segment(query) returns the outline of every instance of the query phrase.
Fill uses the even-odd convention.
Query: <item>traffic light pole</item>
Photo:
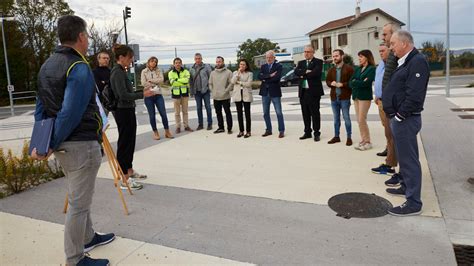
[[[123,10],[123,18],[124,22],[125,38],[126,44],[128,47],[128,39],[127,30],[126,21],[126,17],[125,10]]]

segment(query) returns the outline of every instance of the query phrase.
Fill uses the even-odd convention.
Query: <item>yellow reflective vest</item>
[[[179,72],[175,69],[173,69],[169,71],[168,76],[172,89],[172,98],[189,97],[189,88],[190,72],[187,70],[182,68]]]

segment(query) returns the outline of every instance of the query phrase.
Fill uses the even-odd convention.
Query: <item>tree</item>
[[[89,54],[92,55],[88,58],[93,68],[98,65],[97,58],[97,54],[104,51],[108,52],[112,57],[112,47],[115,41],[112,36],[114,34],[120,35],[120,33],[122,30],[118,24],[119,23],[114,23],[107,25],[103,28],[98,29],[93,21],[89,27],[88,31],[89,35]]]
[[[57,27],[57,21],[60,16],[73,14],[74,12],[70,9],[68,4],[62,0],[58,0],[56,1],[17,1],[17,5],[13,6],[13,12],[17,21],[19,30],[25,35],[25,41],[24,46],[29,57],[29,69],[31,80],[27,80],[33,83],[35,88],[36,77],[41,66],[54,50],[54,49],[57,44],[57,35],[56,31]]]
[[[422,48],[422,52],[427,58],[429,62],[440,62],[445,56],[446,50],[444,46],[444,42],[442,41],[436,40],[438,41],[430,42],[432,41],[427,41],[423,42],[421,46]]]
[[[255,40],[248,39],[238,47],[239,49],[237,52],[237,58],[241,58],[245,59],[251,64],[254,69],[255,66],[253,61],[253,57],[258,55],[262,55],[263,54],[269,50],[274,50],[275,52],[279,52],[280,48],[278,45],[278,43],[274,43],[267,39],[263,38],[259,38]]]
[[[6,42],[9,67],[10,80],[12,85],[14,85],[15,91],[23,91],[28,89],[26,80],[28,80],[30,75],[28,71],[28,55],[25,50],[24,45],[26,39],[23,33],[18,28],[18,22],[14,21],[4,21],[5,40]],[[3,38],[0,37],[0,45],[1,49],[0,54],[0,106],[9,104],[9,100],[7,88],[7,81],[6,68],[3,47]],[[8,1],[0,1],[0,16],[9,17],[13,16],[13,6],[14,0]]]

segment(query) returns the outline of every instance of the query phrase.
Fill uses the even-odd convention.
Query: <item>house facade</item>
[[[378,47],[383,40],[382,33],[383,26],[387,23],[392,22],[402,26],[406,24],[378,8],[361,13],[358,6],[354,15],[331,21],[323,25],[308,33],[311,44],[315,50],[315,57],[327,60],[331,60],[331,54],[334,49],[342,49],[344,53],[352,56],[356,64],[357,62],[357,53],[364,49],[369,49],[373,53],[375,61],[379,62]]]

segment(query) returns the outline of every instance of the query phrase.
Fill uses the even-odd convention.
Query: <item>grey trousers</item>
[[[422,176],[421,165],[419,160],[419,156],[417,140],[417,135],[421,128],[422,127],[421,116],[411,116],[400,122],[396,121],[393,117],[390,121],[395,147],[396,155],[399,161],[400,174],[401,178],[401,184],[405,189],[405,195],[408,202],[410,204],[417,207],[422,207],[421,194]]]
[[[69,205],[65,220],[64,243],[67,264],[75,265],[84,257],[84,245],[93,240],[94,232],[90,215],[90,209],[97,175],[101,162],[101,157],[100,144],[96,141],[69,141],[61,144],[57,151],[53,153],[62,167],[66,177],[67,190],[68,194],[68,203]]]

